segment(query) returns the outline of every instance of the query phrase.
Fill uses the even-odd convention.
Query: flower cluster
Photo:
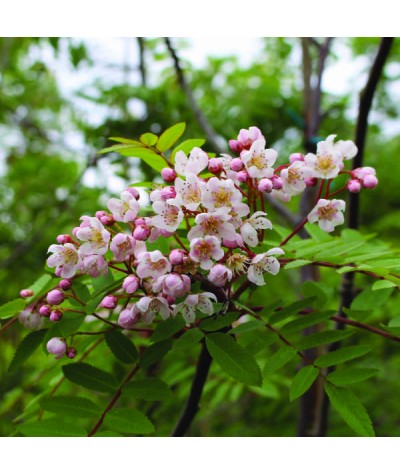
[[[20,318],[33,326],[44,316],[55,322],[62,318],[63,309],[61,305],[76,278],[85,275],[96,278],[111,272],[122,272],[125,277],[120,287],[104,297],[99,306],[102,311],[114,311],[118,316],[118,325],[125,329],[133,329],[138,322],[151,323],[159,314],[163,320],[180,314],[189,325],[195,321],[197,313],[213,315],[215,302],[228,300],[238,281],[244,278],[258,286],[265,285],[265,273],[276,275],[280,268],[279,256],[285,252],[279,247],[256,252],[266,233],[273,227],[265,212],[266,194],[287,201],[307,188],[320,184],[315,206],[308,215],[308,221],[317,222],[322,229],[329,232],[343,222],[344,201],[330,198],[343,189],[330,192],[331,180],[347,172],[351,177],[346,187],[354,193],[358,187],[371,188],[377,184],[375,171],[368,166],[351,172],[344,169],[345,162],[356,155],[357,149],[351,140],[334,142],[334,135],[318,143],[316,154],[292,153],[287,164],[276,166],[278,154],[273,148],[266,148],[266,141],[258,127],[240,130],[237,140],[229,141],[234,157],[227,154],[212,159],[200,148],[194,147],[188,155],[181,151],[176,152],[174,163],[167,161],[169,166],[160,171],[166,185],[153,188],[149,196],[152,212],[139,205],[140,194],[136,188],[128,188],[117,198],[109,199],[106,211],[99,211],[93,216],[82,216],[80,225],[69,235],[58,235],[57,244],[50,245],[47,263],[61,279],[57,287],[50,291],[45,299],[30,306]],[[63,340],[53,338],[48,345],[48,351],[60,357],[64,355],[73,358],[74,352]],[[164,241],[169,238],[169,252],[162,252]],[[29,289],[24,289],[25,297],[30,297]]]

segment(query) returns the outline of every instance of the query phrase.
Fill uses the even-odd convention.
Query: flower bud
[[[216,264],[211,268],[209,273],[208,278],[212,283],[218,287],[223,287],[226,283],[226,282],[231,280],[232,278],[232,271],[225,266],[221,264]]]
[[[59,288],[65,291],[70,289],[72,284],[73,283],[69,280],[67,279],[63,279],[58,283]]]
[[[259,181],[258,185],[258,189],[260,192],[269,193],[273,188],[273,184],[271,180],[267,178],[263,178]]]
[[[100,222],[105,226],[113,226],[115,223],[116,222],[112,215],[108,214],[107,214],[99,218]]]
[[[229,165],[232,170],[238,172],[243,169],[243,165],[244,167],[242,160],[239,158],[236,158],[232,159]]]
[[[136,276],[132,275],[130,275],[124,279],[122,287],[125,291],[126,293],[131,294],[135,293],[137,290],[139,286],[139,280]]]
[[[107,212],[103,210],[99,210],[101,211],[96,211],[95,216],[100,220],[102,217],[107,215]]]
[[[312,187],[317,185],[318,181],[319,180],[315,177],[304,178],[304,183],[305,183],[307,187]]]
[[[47,302],[51,305],[57,305],[61,304],[64,300],[65,299],[64,295],[62,291],[58,289],[54,289],[47,294],[46,298]]]
[[[62,234],[64,235],[58,235],[56,239],[59,244],[64,244],[73,242],[71,236],[67,234]]]
[[[248,173],[246,171],[242,170],[237,173],[237,180],[241,183],[246,183],[249,177]]]
[[[20,291],[20,296],[23,298],[28,298],[33,296],[34,294],[34,292],[30,289],[24,289]]]
[[[138,320],[140,315],[139,311],[137,310],[136,306],[133,307],[124,309],[120,314],[118,318],[118,324],[123,328],[127,329],[131,329]]]
[[[214,174],[219,174],[223,169],[223,165],[221,159],[217,158],[212,158],[209,160],[208,167],[209,171]]]
[[[161,190],[161,198],[165,201],[169,199],[172,199],[176,197],[176,192],[174,187],[173,186],[169,186],[164,188]]]
[[[61,338],[54,337],[48,341],[46,347],[48,352],[56,356],[56,360],[64,356],[66,352],[67,348],[65,341],[60,339]]]
[[[182,297],[190,291],[190,287],[191,283],[189,276],[175,273],[171,273],[161,277],[162,281],[163,281],[163,285],[162,289],[165,294],[174,298]]]
[[[175,170],[171,168],[166,168],[168,167],[161,169],[161,175],[165,182],[169,183],[173,183],[177,176],[177,174]]]
[[[229,140],[229,146],[234,153],[240,153],[243,149],[243,147],[241,143],[237,140]]]
[[[361,184],[359,180],[355,179],[351,179],[347,184],[347,189],[352,193],[359,193],[361,189]]]
[[[39,309],[39,313],[44,316],[49,316],[51,314],[52,310],[50,306],[48,305],[42,305]]]
[[[116,297],[112,295],[106,295],[102,300],[100,304],[100,306],[108,309],[112,309],[116,308],[118,302]]]
[[[32,308],[33,307],[27,307],[26,309],[21,312],[20,313],[18,318],[20,323],[26,328],[31,330],[35,330],[39,329],[43,326],[44,322],[44,320],[38,312],[34,312]]]
[[[49,320],[53,322],[61,320],[63,314],[61,310],[59,309],[55,309],[50,313]]]
[[[127,191],[132,195],[134,199],[139,200],[140,196],[139,191],[132,187],[128,187],[126,191]]]
[[[372,189],[376,187],[378,183],[378,180],[376,176],[371,174],[367,174],[364,178],[362,183],[364,187],[368,189]]]
[[[77,354],[77,350],[75,348],[71,347],[70,347],[66,350],[66,354],[67,358],[72,359],[74,359],[75,358]]]
[[[304,161],[304,155],[301,153],[292,153],[289,158],[290,163],[293,163],[297,161]]]
[[[146,221],[145,218],[141,217],[136,219],[135,219],[134,223],[136,227],[137,226],[146,225]]]
[[[271,180],[273,184],[273,188],[276,190],[278,190],[282,189],[283,185],[283,181],[282,178],[276,175],[275,174],[272,178],[271,176]]]
[[[185,255],[186,255],[184,251],[180,249],[174,249],[170,252],[169,257],[170,263],[175,266],[175,265],[179,265],[183,264],[184,259]]]
[[[144,241],[148,239],[151,233],[151,232],[150,228],[144,225],[139,225],[141,226],[137,226],[134,231],[133,234],[134,239],[138,240],[139,241]]]

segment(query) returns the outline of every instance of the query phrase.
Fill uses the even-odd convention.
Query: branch
[[[168,50],[173,60],[176,76],[180,87],[185,94],[191,109],[199,125],[204,132],[212,148],[219,154],[223,152],[223,149],[219,146],[216,132],[209,123],[196,101],[192,91],[187,81],[180,63],[180,60],[175,49],[174,48],[171,43],[170,38],[166,37],[164,39]]]
[[[143,37],[137,37],[137,41],[139,50],[139,68],[141,79],[141,83],[143,87],[147,87],[147,74],[145,60],[145,38]]]

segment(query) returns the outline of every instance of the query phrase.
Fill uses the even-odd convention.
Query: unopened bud
[[[62,291],[58,289],[54,289],[47,294],[46,298],[47,302],[51,305],[57,305],[61,304],[64,300],[65,299],[64,295]]]
[[[24,289],[20,291],[20,296],[23,298],[28,298],[33,296],[34,294],[34,292],[30,289]]]
[[[221,159],[217,158],[212,158],[209,160],[208,167],[209,171],[214,174],[219,174],[223,169],[223,165]]]
[[[174,182],[177,176],[177,174],[175,170],[171,168],[163,168],[161,171],[161,175],[165,182],[170,183]]]
[[[116,308],[117,304],[118,301],[116,297],[112,295],[106,295],[102,300],[100,304],[100,306],[108,309],[112,309]]]

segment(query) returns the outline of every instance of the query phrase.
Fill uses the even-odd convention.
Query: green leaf
[[[118,138],[118,142],[120,142],[124,139],[124,142],[116,145],[113,145],[102,149],[97,153],[102,154],[112,152],[117,152],[121,153],[123,151],[128,151],[126,150],[132,151],[134,148],[139,147],[143,147],[142,143],[137,141],[126,139]],[[115,137],[110,140],[114,140],[117,141]]]
[[[156,144],[158,139],[158,136],[152,133],[145,133],[140,136],[140,141],[144,144],[148,146],[152,146]]]
[[[124,144],[128,144],[141,146],[142,144],[139,142],[135,140],[119,137],[109,137],[109,141],[110,140]]]
[[[188,349],[196,345],[204,336],[204,335],[198,328],[194,328],[187,331],[176,340],[174,342],[174,349],[183,350]]]
[[[48,329],[43,329],[36,331],[32,332],[25,336],[17,348],[12,360],[9,366],[8,371],[13,371],[23,364],[33,353],[40,345],[44,339]]]
[[[27,303],[24,299],[20,298],[19,298],[5,304],[1,306],[0,307],[0,319],[11,317],[15,315],[25,309],[27,305]]]
[[[168,339],[163,341],[157,342],[148,347],[143,353],[140,358],[140,365],[142,368],[146,368],[159,361],[171,350],[172,346],[172,339]]]
[[[28,437],[84,437],[87,435],[85,430],[73,422],[66,422],[57,418],[50,418],[44,420],[32,422],[28,422],[17,426],[17,430],[24,435]]]
[[[140,434],[147,434],[155,431],[154,427],[151,421],[143,413],[136,409],[123,408],[121,409],[112,409],[106,416],[104,420],[104,424],[114,431],[125,433]]]
[[[300,311],[308,307],[315,301],[315,296],[309,297],[299,301],[293,303],[280,310],[273,312],[264,312],[266,311],[260,312],[262,316],[266,315],[267,321],[272,325],[280,322],[291,316],[296,314]]]
[[[186,324],[185,320],[182,317],[178,316],[177,317],[168,319],[159,323],[155,329],[151,337],[151,341],[157,342],[165,340],[169,338],[184,328]]]
[[[259,320],[253,320],[255,321],[251,321],[242,323],[236,327],[231,329],[229,332],[231,334],[239,334],[248,332],[258,330],[261,328],[265,328],[265,323]]]
[[[333,407],[334,407],[351,429],[360,436],[365,436],[370,437],[375,435],[370,418],[364,406],[354,393],[346,388],[339,388],[327,383],[325,386],[325,390]]]
[[[128,364],[135,363],[138,359],[138,352],[133,342],[126,336],[118,330],[114,330],[105,334],[105,339],[108,346],[116,358],[123,363]]]
[[[388,288],[396,287],[396,284],[393,282],[386,280],[377,280],[372,286],[372,291],[375,291],[383,289]]]
[[[158,154],[152,150],[145,148],[138,148],[140,147],[132,149],[130,153],[128,153],[125,151],[120,154],[130,157],[135,157],[140,159],[146,163],[152,168],[158,172],[160,172],[163,168],[167,166],[166,161]]]
[[[182,123],[178,123],[164,131],[159,138],[156,146],[159,151],[163,152],[167,150],[173,146],[179,139],[185,131],[186,125],[183,121]]]
[[[295,343],[296,347],[300,350],[305,350],[310,348],[335,342],[340,341],[349,337],[354,334],[352,330],[328,330],[319,332],[306,336],[299,341]]]
[[[199,326],[201,330],[206,331],[214,331],[219,330],[228,326],[234,321],[238,319],[238,315],[235,311],[230,313],[227,313],[223,315],[212,316],[201,321]]]
[[[233,338],[225,334],[219,333],[206,335],[206,342],[207,348],[211,355],[224,371],[233,378],[245,384],[250,385],[260,386],[262,382],[262,378],[259,366],[253,356],[233,340]]]
[[[298,315],[296,319],[289,322],[284,325],[280,330],[281,334],[286,334],[290,333],[297,332],[304,329],[326,321],[331,317],[334,312],[333,310],[324,310],[326,311],[314,312],[309,314],[303,315]]]
[[[33,284],[28,287],[30,289],[34,292],[34,296],[31,298],[33,299],[37,298],[42,293],[46,292],[52,288],[56,285],[57,279],[53,279],[51,275],[47,274],[44,274],[36,280]]]
[[[117,388],[117,383],[112,375],[100,369],[86,363],[74,363],[62,366],[62,371],[67,379],[76,384],[95,391],[108,393],[109,392],[114,392]]]
[[[304,367],[297,373],[292,381],[290,392],[290,400],[292,401],[296,399],[305,393],[310,387],[317,378],[319,374],[319,372],[317,368],[313,366],[309,365]]]
[[[285,263],[284,270],[286,270],[295,269],[309,264],[313,261],[301,259],[297,259],[299,260],[295,260],[286,264]]]
[[[91,297],[91,295],[87,285],[84,284],[75,280],[73,283],[72,288],[76,295],[80,300],[84,302],[85,305],[90,301]]]
[[[326,354],[318,357],[314,362],[315,365],[322,368],[337,365],[342,363],[362,356],[371,351],[371,347],[364,345],[358,345],[356,346],[347,346]]]
[[[107,430],[99,432],[97,432],[92,436],[94,437],[121,437],[121,435],[116,432]]]
[[[41,400],[40,403],[41,408],[47,411],[64,416],[76,418],[94,418],[99,416],[102,411],[94,402],[86,398],[73,396],[69,395],[70,396],[58,396],[46,398]]]
[[[315,307],[319,308],[323,307],[331,298],[333,295],[333,288],[326,285],[320,282],[308,281],[302,285],[302,292],[305,297],[316,297]]]
[[[339,386],[345,386],[357,383],[363,381],[372,377],[376,375],[379,371],[378,369],[374,368],[352,368],[350,369],[343,369],[337,370],[329,374],[327,378],[329,382]]]
[[[48,339],[51,339],[53,337],[61,337],[65,338],[77,332],[77,331],[81,326],[84,322],[85,315],[78,315],[75,313],[69,312],[65,312],[61,320],[57,322],[52,322],[50,327],[48,331]]]
[[[182,142],[177,146],[174,149],[171,154],[171,160],[173,161],[177,152],[181,151],[188,155],[191,150],[196,147],[201,147],[205,144],[205,139],[189,139],[187,140]]]
[[[292,360],[297,353],[295,349],[289,346],[285,346],[280,349],[275,353],[268,359],[263,371],[264,375],[270,374],[276,371],[284,366]]]
[[[146,378],[146,379],[135,381],[130,382],[123,388],[123,393],[134,399],[142,399],[146,401],[163,401],[168,399],[172,396],[172,392],[168,385],[160,379],[154,378]]]
[[[368,287],[359,294],[356,297],[353,301],[351,306],[351,310],[370,311],[383,305],[391,295],[393,288],[386,288],[378,290],[374,290],[370,287]]]

